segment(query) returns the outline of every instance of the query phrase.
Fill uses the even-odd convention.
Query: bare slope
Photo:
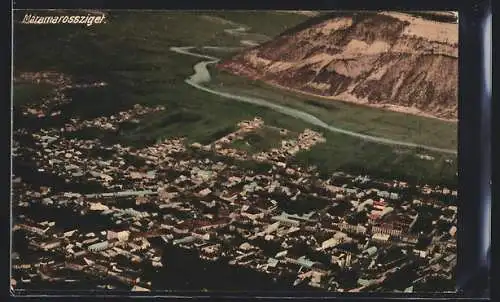
[[[409,14],[389,12],[371,13],[354,13],[337,13],[313,19],[257,47],[245,51],[218,65],[222,69],[235,74],[246,76],[291,89],[320,96],[395,110],[453,120],[457,119],[458,51],[458,23],[431,20]]]

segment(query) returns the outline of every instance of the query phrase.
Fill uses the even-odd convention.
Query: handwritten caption
[[[60,16],[52,15],[53,16],[47,15],[25,14],[23,20],[20,22],[23,24],[84,24],[87,26],[91,26],[95,24],[101,24],[106,23],[106,15],[95,15],[90,14],[86,15],[58,15]]]

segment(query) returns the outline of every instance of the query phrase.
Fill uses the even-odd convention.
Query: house
[[[389,234],[376,233],[372,235],[372,240],[382,242],[387,242],[389,240],[390,236]]]
[[[136,285],[135,284],[131,290],[133,291],[144,292],[149,292],[150,290],[146,288]]]
[[[452,226],[449,231],[449,233],[452,237],[455,236],[456,232],[457,232],[457,228],[456,226]]]
[[[213,192],[208,188],[206,188],[198,192],[198,195],[202,197],[204,197]]]
[[[95,211],[102,211],[109,210],[109,207],[106,206],[99,202],[95,203],[90,203],[90,210]]]
[[[92,252],[96,252],[104,250],[109,248],[110,246],[109,242],[107,241],[103,241],[105,242],[100,242],[93,244],[89,246],[88,245],[88,250]]]
[[[42,249],[46,250],[47,251],[58,247],[61,246],[61,242],[57,240],[55,240],[53,241],[41,244]]]
[[[120,241],[126,241],[129,239],[130,233],[129,231],[123,230],[125,231],[117,232],[111,231],[107,231],[107,238],[108,240],[117,239]]]
[[[331,238],[321,243],[321,249],[325,249],[336,246],[337,245],[340,243],[339,239],[335,238]]]
[[[269,258],[267,263],[268,265],[268,267],[274,267],[272,268],[276,267],[279,262],[280,261],[274,258]]]

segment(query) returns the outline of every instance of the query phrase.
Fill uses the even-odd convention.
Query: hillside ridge
[[[384,12],[375,12],[347,13],[343,12],[319,16],[285,32],[271,40],[260,45],[246,50],[218,64],[218,68],[234,74],[248,77],[266,82],[273,85],[317,96],[432,117],[448,120],[456,120],[458,112],[458,23],[432,20],[408,13]]]

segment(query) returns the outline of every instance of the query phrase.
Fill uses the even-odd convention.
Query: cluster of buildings
[[[257,117],[252,120],[244,121],[239,122],[235,131],[228,134],[220,138],[209,144],[201,146],[203,145],[196,143],[192,144],[192,147],[199,148],[205,151],[211,151],[213,150],[219,154],[225,156],[229,156],[237,159],[244,160],[248,159],[248,154],[244,150],[240,150],[236,148],[232,148],[231,145],[234,142],[240,140],[244,140],[246,135],[260,129],[264,128],[264,121]]]
[[[310,129],[306,129],[295,139],[282,139],[279,144],[279,148],[274,148],[253,154],[249,154],[244,150],[234,147],[233,144],[236,141],[245,141],[248,134],[256,132],[263,129],[270,131],[279,131],[282,136],[288,138],[292,134],[286,129],[277,129],[271,126],[267,126],[261,118],[256,117],[252,120],[242,121],[238,123],[235,131],[228,134],[207,145],[202,145],[198,143],[191,144],[194,147],[199,148],[205,151],[213,151],[221,155],[241,160],[251,160],[259,162],[266,162],[275,163],[281,166],[285,165],[285,161],[299,152],[308,150],[317,144],[327,142],[321,133],[316,132]]]
[[[40,100],[34,100],[36,103],[28,102],[24,107],[23,114],[28,115],[35,116],[39,118],[44,118],[47,116],[55,116],[60,115],[61,111],[53,111],[52,109],[59,105],[69,102],[70,98],[66,95],[65,91],[69,89],[80,88],[84,88],[101,87],[106,86],[106,83],[102,82],[79,84],[74,84],[69,77],[61,73],[50,71],[46,71],[44,72],[25,72],[21,73],[14,79],[15,83],[27,83],[41,85],[48,85],[53,87],[49,94]]]
[[[14,237],[25,235],[30,250],[40,252],[44,257],[29,257],[23,246],[14,244],[13,281],[19,289],[33,280],[49,280],[56,282],[75,281],[74,272],[99,280],[113,280],[127,286],[132,290],[169,289],[167,284],[153,284],[145,272],[159,270],[171,260],[160,251],[166,246],[193,250],[204,260],[249,268],[278,279],[294,280],[290,286],[314,287],[335,291],[366,291],[371,290],[416,291],[430,280],[438,279],[453,282],[456,261],[457,195],[455,189],[404,183],[399,180],[377,180],[364,175],[351,175],[339,172],[324,180],[314,169],[289,163],[284,159],[324,141],[321,134],[307,129],[294,140],[283,140],[281,148],[257,154],[256,158],[240,157],[250,162],[266,162],[272,167],[266,171],[257,171],[232,160],[232,154],[225,146],[235,139],[245,139],[245,135],[264,126],[264,122],[257,118],[239,123],[239,129],[207,146],[196,144],[188,146],[183,138],[170,138],[141,149],[93,140],[69,139],[60,134],[61,129],[41,129],[28,135],[33,141],[31,146],[18,145],[15,160],[31,159],[35,162],[37,171],[56,175],[68,183],[85,185],[92,182],[97,189],[93,192],[73,190],[69,191],[60,185],[44,186],[33,184],[19,175],[13,175]],[[105,125],[133,118],[156,110],[137,106],[131,111],[92,121],[78,121],[78,125]],[[55,209],[68,209],[67,215],[43,220],[33,213],[49,212]],[[66,220],[89,219],[90,226],[71,225]],[[93,224],[97,216],[107,223]],[[113,288],[110,283],[103,288]]]
[[[59,227],[56,221],[46,221],[38,222],[22,214],[18,219],[23,223],[16,223],[13,228],[14,236],[22,236],[27,240],[29,253],[45,256],[36,258],[32,263],[18,256],[12,259],[14,274],[20,276],[17,280],[14,278],[16,284],[28,284],[35,280],[42,280],[56,282],[81,282],[85,280],[75,280],[74,272],[100,280],[111,280],[131,287],[137,287],[148,289],[152,286],[149,280],[141,280],[143,270],[148,268],[158,269],[163,267],[161,250],[152,247],[147,238],[130,230],[118,227],[107,229],[105,227],[95,226],[102,231],[83,232],[77,227],[69,230]],[[133,211],[123,211],[124,215],[134,215]],[[82,205],[74,203],[73,207]],[[49,207],[53,205],[45,205]]]
[[[70,84],[70,78],[63,74],[53,71],[44,71],[42,72],[23,72],[18,75],[19,76],[14,79],[16,83],[21,82],[30,82],[36,84],[47,84],[58,87],[64,87]]]
[[[305,129],[302,133],[299,134],[297,139],[293,139],[283,140],[280,148],[274,148],[266,152],[261,152],[252,156],[252,159],[259,161],[272,161],[277,163],[282,166],[284,166],[284,163],[279,163],[282,161],[286,160],[286,159],[295,155],[299,152],[305,150],[310,150],[313,146],[317,144],[326,142],[326,139],[319,133],[309,129]]]
[[[98,128],[98,129],[115,131],[119,129],[120,124],[126,121],[135,123],[139,123],[138,117],[148,114],[165,110],[164,106],[149,107],[145,107],[139,104],[135,104],[131,110],[118,112],[118,113],[109,117],[100,117],[90,120],[84,120],[82,121],[76,118],[72,119],[71,122],[65,125],[64,130],[68,132],[76,131],[85,128]]]

